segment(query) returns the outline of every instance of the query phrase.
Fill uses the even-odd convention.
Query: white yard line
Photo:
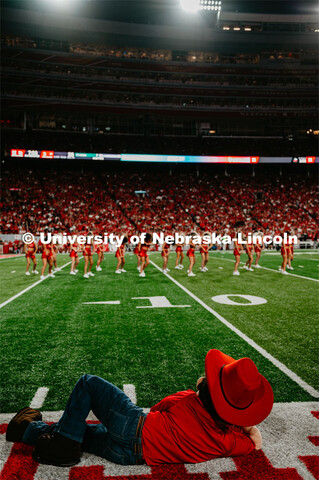
[[[30,404],[30,407],[36,409],[38,409],[42,407],[47,395],[49,391],[50,390],[46,387],[40,387],[36,392]]]
[[[123,386],[123,390],[126,395],[130,398],[132,402],[136,404],[137,399],[136,398],[136,390],[134,385],[132,384],[124,384]]]
[[[307,392],[315,398],[319,398],[319,392],[312,387],[303,380],[296,374],[287,367],[285,365],[270,354],[249,337],[234,326],[232,324],[206,304],[189,290],[168,274],[164,274],[168,278],[203,307],[246,342],[268,360],[272,363],[280,370]],[[151,264],[160,271],[162,272],[161,268],[151,260],[150,261]]]
[[[295,278],[300,278],[312,281],[319,282],[319,279],[316,279],[309,277],[299,275],[290,273],[287,272],[287,275],[297,277]],[[260,265],[260,268],[263,269],[280,274],[282,275],[280,271],[266,267],[264,267]],[[220,257],[215,257],[215,258],[223,260],[233,262],[234,264],[234,260],[226,258]],[[245,264],[245,262],[240,262],[241,264]],[[251,266],[254,267],[254,265]]]
[[[28,287],[12,297],[7,300],[1,304],[0,305],[0,309],[2,308],[11,302],[39,284],[48,278],[50,278],[50,276],[48,274],[45,278],[34,283]],[[71,264],[71,262],[69,262],[65,264],[59,269],[61,270],[65,267]]]

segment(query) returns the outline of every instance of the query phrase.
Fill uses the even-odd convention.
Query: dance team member
[[[163,273],[167,273],[170,271],[167,267],[168,260],[170,251],[170,245],[165,242],[164,242],[162,246],[161,256],[163,257]]]
[[[58,249],[57,245],[52,242],[52,259],[54,267],[54,272],[59,271],[59,269],[57,265],[57,253]]]
[[[132,402],[127,395],[118,388],[100,377],[86,374],[79,379],[70,396],[59,422],[49,425],[42,421],[41,411],[26,407],[18,412],[8,424],[5,440],[13,442],[22,442],[28,445],[35,445],[32,455],[35,462],[58,466],[70,467],[80,462],[83,451],[94,454],[111,462],[123,465],[153,465],[195,463],[204,462],[220,457],[233,457],[246,455],[262,448],[262,436],[256,425],[262,422],[270,413],[273,407],[274,397],[271,386],[265,377],[261,375],[253,361],[247,357],[236,360],[220,351],[213,349],[208,352],[205,359],[205,377],[198,378],[195,390],[187,390],[169,395],[151,408],[148,414]],[[85,423],[91,409],[100,422],[94,425]]]
[[[288,259],[287,269],[290,270],[294,270],[294,268],[292,267],[291,263],[294,259],[294,244],[291,238],[288,242],[289,246]],[[290,235],[290,233],[287,234]]]
[[[247,242],[245,246],[245,250],[248,257],[248,258],[244,267],[247,271],[253,271],[252,265],[253,261],[253,257],[254,247],[251,239],[248,242],[247,237],[245,239]]]
[[[183,269],[184,267],[182,263],[183,263],[184,256],[183,249],[183,243],[176,243],[176,249],[175,247],[176,255],[175,269]]]
[[[77,267],[79,263],[78,249],[78,245],[75,241],[71,246],[70,256],[71,260],[71,269],[70,274],[72,275],[76,275],[78,272]]]
[[[102,271],[101,264],[101,263],[104,259],[104,257],[103,244],[96,244],[95,247],[95,252],[97,253],[98,257],[97,263],[96,266],[96,271]]]
[[[189,277],[193,277],[196,276],[192,271],[194,265],[196,261],[195,256],[195,252],[196,246],[193,242],[193,239],[196,234],[194,233],[192,234],[191,235],[191,239],[189,244],[189,248],[187,252],[187,255],[189,259],[190,265],[189,263],[188,275]]]
[[[212,246],[212,244],[206,244],[202,242],[200,249],[200,251],[202,259],[200,271],[203,272],[209,271],[208,270],[207,266],[209,259],[209,251]],[[209,232],[205,232],[204,235],[205,236],[209,236]]]
[[[146,233],[145,239],[144,243],[141,244],[140,254],[141,260],[140,272],[139,276],[141,277],[145,277],[145,269],[149,264],[149,258],[148,251],[151,246],[152,242],[152,236],[150,233]]]
[[[115,256],[118,260],[117,267],[115,273],[117,274],[126,273],[126,270],[124,269],[125,261],[125,245],[128,241],[128,239],[125,235],[121,244],[117,249]]]
[[[234,249],[233,253],[235,257],[235,266],[234,268],[233,275],[239,276],[240,274],[240,272],[238,270],[238,269],[240,262],[240,256],[243,250],[242,246],[239,242],[238,237],[238,233],[239,235],[240,231],[238,231],[236,237],[234,241]]]
[[[90,276],[94,276],[94,275],[91,271],[93,264],[93,259],[92,244],[88,242],[88,237],[83,247],[83,255],[85,263],[84,268],[84,273],[83,277],[85,278],[89,278]],[[92,237],[92,231],[87,234]]]
[[[287,240],[287,242],[285,243],[283,242],[281,247],[282,263],[281,268],[280,266],[279,271],[283,274],[287,275],[286,269],[288,260],[288,256],[290,252],[290,245]]]
[[[141,242],[139,242],[134,248],[133,253],[136,255],[137,259],[137,270],[140,271],[141,259],[140,254],[141,246]]]
[[[38,249],[37,243],[34,241],[29,244],[24,244],[24,251],[26,255],[27,266],[26,267],[26,273],[25,273],[28,277],[30,274],[29,269],[31,261],[32,259],[33,264],[33,268],[32,273],[34,274],[38,274],[38,271],[36,270],[37,262],[35,254],[37,253],[37,249]]]
[[[257,268],[261,268],[258,262],[259,262],[261,254],[261,252],[264,248],[263,238],[259,239],[259,237],[254,245],[254,249],[256,254],[256,258],[254,267]],[[256,235],[263,237],[263,232],[255,232]]]
[[[41,243],[43,248],[41,257],[43,265],[41,270],[41,274],[40,278],[43,279],[45,278],[44,274],[47,264],[49,265],[49,276],[55,278],[55,275],[52,273],[53,261],[52,244],[48,243],[49,244],[45,244]],[[48,238],[47,234],[45,234],[44,238],[45,242]]]

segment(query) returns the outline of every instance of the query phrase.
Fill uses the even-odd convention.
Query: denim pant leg
[[[58,424],[48,427],[42,422],[32,422],[28,427],[24,436],[25,443],[34,444],[37,437],[48,431],[57,431],[67,437],[82,443],[87,428],[86,419],[91,409],[106,429],[99,428],[89,430],[85,443],[86,450],[114,461],[109,455],[109,449],[115,452],[121,459],[115,463],[134,463],[133,459],[134,439],[139,416],[144,415],[142,410],[133,403],[120,389],[103,379],[92,375],[83,375],[76,384],[70,396],[63,414]],[[107,448],[105,452],[100,446],[105,439]]]

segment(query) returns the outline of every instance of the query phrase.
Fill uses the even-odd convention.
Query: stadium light
[[[180,0],[180,3],[183,10],[190,13],[196,13],[199,9],[199,0]]]
[[[220,12],[222,7],[222,4],[221,0],[199,0],[199,9],[202,10],[208,10],[213,11]]]

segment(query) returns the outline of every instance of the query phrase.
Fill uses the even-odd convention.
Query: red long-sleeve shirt
[[[251,439],[238,427],[230,427],[225,433],[221,431],[211,416],[204,407],[197,394],[191,390],[187,390],[168,396],[152,407],[145,421],[142,434],[143,457],[148,465],[153,465],[165,463],[195,463],[207,461],[216,457],[223,457],[245,455],[254,450],[255,446]]]

